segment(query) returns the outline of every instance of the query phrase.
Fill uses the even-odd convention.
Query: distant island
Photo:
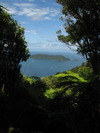
[[[35,54],[37,55],[32,55],[31,58],[38,59],[50,60],[63,61],[70,61],[70,59],[66,57],[65,57],[62,55],[53,55],[39,54]]]

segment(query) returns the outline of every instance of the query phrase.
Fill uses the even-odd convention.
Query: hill
[[[89,77],[92,77],[92,70],[84,63],[80,66],[76,67],[69,71],[67,71],[61,72],[51,76],[43,77],[39,79],[37,79],[33,77],[34,82],[35,81],[33,84],[33,87],[35,82],[35,84],[37,86],[31,88],[31,91],[28,87],[28,91],[30,91],[30,94],[37,95],[35,96],[33,97],[37,97],[36,96],[41,95],[41,90],[45,93],[42,93],[43,96],[44,94],[44,97],[52,99],[53,98],[59,93],[63,93],[62,92],[66,95],[71,95],[73,90],[73,89],[78,88],[79,84],[83,84],[87,82],[92,78]],[[31,83],[32,78],[26,78],[26,79],[29,83],[29,79]],[[68,87],[69,89],[66,88]],[[40,85],[40,89],[39,87]],[[43,89],[42,87],[43,85]],[[35,98],[37,99],[39,98]],[[36,89],[33,89],[34,88]]]
[[[62,55],[53,55],[39,54],[35,54],[37,55],[32,55],[31,58],[37,59],[50,60],[63,61],[69,61],[70,59],[65,57]]]

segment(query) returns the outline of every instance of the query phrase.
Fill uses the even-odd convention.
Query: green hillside
[[[65,71],[60,73],[58,73],[54,75],[46,77],[43,77],[37,80],[33,78],[34,79],[26,77],[25,80],[31,84],[31,89],[28,88],[28,90],[31,95],[37,99],[38,99],[41,94],[44,97],[52,99],[58,94],[63,93],[64,96],[71,95],[73,94],[73,89],[74,91],[76,87],[77,88],[79,88],[80,83],[81,84],[87,83],[92,79],[90,78],[92,75],[92,70],[84,63],[80,66],[76,67],[69,71]],[[78,93],[78,89],[77,89],[77,93]],[[33,81],[33,85],[32,83]],[[42,94],[41,92],[42,90]]]
[[[89,68],[83,65],[84,66],[81,66],[77,68],[77,67],[69,71],[65,71],[61,73],[57,73],[56,75],[46,77],[42,77],[41,80],[41,81],[45,83],[48,89],[44,92],[44,96],[48,98],[52,98],[51,99],[55,97],[58,93],[62,93],[64,96],[71,95],[72,95],[73,91],[73,89],[77,88],[79,85],[79,84],[83,83],[87,83],[88,81],[88,74],[92,73],[89,71],[88,70],[88,69],[90,70]],[[88,71],[89,72],[85,75],[84,76],[85,71]],[[84,71],[82,70],[85,69]]]
[[[63,61],[69,61],[70,59],[65,57],[61,55],[53,55],[39,54],[35,54],[37,55],[32,55],[31,58],[38,59],[50,60]]]

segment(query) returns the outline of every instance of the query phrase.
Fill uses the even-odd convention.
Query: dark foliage
[[[17,84],[21,77],[20,70],[20,62],[22,61],[26,61],[29,56],[28,50],[27,49],[26,42],[24,36],[24,28],[23,28],[18,24],[16,20],[13,19],[11,15],[10,15],[6,12],[4,7],[0,6],[0,90],[1,92],[3,87],[6,94],[14,93],[13,92],[16,87],[17,89]]]
[[[62,5],[62,12],[63,16],[61,19],[64,23],[64,28],[67,34],[66,35],[62,35],[61,32],[61,30],[57,32],[58,34],[58,39],[63,42],[69,47],[71,48],[71,46],[76,46],[77,50],[77,52],[81,54],[86,57],[87,61],[89,61],[90,62],[93,69],[94,74],[96,75],[100,75],[100,4],[99,0],[62,0],[56,0],[58,3]]]

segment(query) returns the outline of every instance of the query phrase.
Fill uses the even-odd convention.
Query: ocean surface
[[[25,75],[30,77],[35,76],[39,77],[50,76],[56,74],[56,73],[66,71],[71,69],[77,66],[79,66],[84,62],[86,61],[83,57],[79,55],[74,52],[73,53],[71,52],[67,53],[69,52],[52,52],[40,51],[42,52],[38,51],[34,51],[29,53],[32,55],[39,54],[57,55],[62,55],[69,58],[70,59],[78,59],[78,61],[63,61],[47,60],[37,59],[29,58],[26,62],[22,62],[21,65],[22,65],[21,69],[21,73]]]

